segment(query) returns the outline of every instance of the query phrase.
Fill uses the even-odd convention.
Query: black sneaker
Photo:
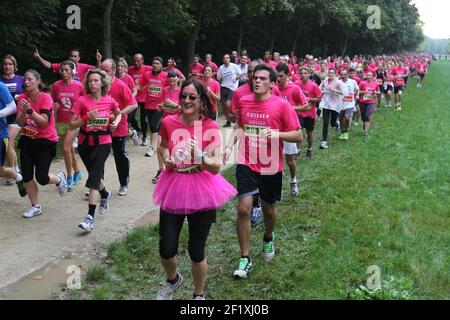
[[[155,176],[154,178],[153,176],[152,183],[155,184],[157,183],[159,179],[161,174],[161,170],[158,170],[156,175]]]
[[[229,121],[228,120],[224,126],[223,125],[224,128],[231,127],[231,122]]]
[[[312,158],[312,150],[308,149],[307,148],[306,157],[310,159]]]

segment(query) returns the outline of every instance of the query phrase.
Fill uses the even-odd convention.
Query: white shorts
[[[286,142],[284,142],[283,153],[285,155],[297,155],[298,151],[296,143]]]

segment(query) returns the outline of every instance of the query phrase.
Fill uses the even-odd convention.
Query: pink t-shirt
[[[139,84],[140,79],[144,76],[144,74],[152,70],[152,67],[147,65],[142,65],[141,68],[137,69],[136,66],[132,66],[128,68],[128,73],[133,79],[136,85]],[[139,103],[142,103],[146,101],[146,96],[147,92],[146,88],[143,88],[137,92],[136,99]]]
[[[152,71],[144,74],[139,83],[141,87],[145,87],[147,93],[145,103],[145,109],[156,110],[158,104],[163,103],[163,95],[164,87],[168,86],[167,73],[163,71],[154,75]]]
[[[313,81],[311,80],[307,80],[309,81],[305,84],[301,81],[296,83],[300,88],[303,92],[304,94],[307,98],[321,98],[322,94],[322,93],[319,86]],[[311,118],[316,119],[317,115],[317,102],[311,102],[311,109],[305,112],[300,112],[301,117],[304,118]]]
[[[301,106],[309,104],[304,94],[300,88],[296,85],[292,83],[287,83],[285,87],[281,88],[277,83],[277,87],[280,93],[280,96],[284,99],[288,101],[292,107],[293,107]],[[300,111],[296,111],[296,113],[300,114]]]
[[[190,64],[189,67],[189,74],[197,75],[197,77],[198,79],[202,79],[203,75],[202,76],[202,71],[204,66],[202,64],[198,63],[199,64]]]
[[[240,99],[239,103],[237,124],[244,131],[243,140],[240,144],[238,162],[247,166],[254,171],[265,174],[275,174],[283,170],[283,142],[276,139],[271,139],[268,141],[260,137],[260,132],[264,129],[271,129],[286,132],[296,130],[300,128],[299,121],[295,111],[287,101],[279,97],[273,95],[265,100],[261,101],[256,100],[254,94],[250,94]]]
[[[126,107],[130,105],[136,105],[137,102],[131,90],[122,80],[115,78],[111,85],[109,94],[118,104],[119,109],[122,110]],[[128,136],[128,120],[127,122],[128,115],[124,114],[123,113],[121,121],[118,126],[114,132],[112,132],[112,137],[124,137]]]
[[[212,79],[207,83],[204,82],[206,89],[210,88],[210,89],[215,95],[219,95],[220,93],[220,83],[217,81],[213,79]],[[216,113],[218,112],[218,101],[211,99],[212,104]],[[235,94],[234,92],[233,96]]]
[[[404,79],[408,74],[409,73],[406,67],[394,67],[391,74],[393,75],[395,79],[394,82],[394,87],[406,86]]]
[[[89,65],[82,63],[78,63],[76,66],[76,71],[77,71],[74,77],[74,80],[80,81],[82,83],[84,80],[86,74],[89,69],[94,69],[97,67],[95,66]],[[55,64],[53,64],[51,65],[52,69],[53,72],[58,73],[60,72],[60,68],[61,64],[59,63]]]
[[[122,78],[118,77],[117,78],[122,81],[132,90],[136,87],[136,84],[133,79],[129,74],[124,74],[124,76]]]
[[[167,146],[171,155],[175,159],[176,169],[183,170],[196,167],[200,164],[198,160],[192,159],[186,151],[186,141],[195,137],[198,142],[202,152],[207,152],[210,147],[214,149],[221,146],[221,137],[220,130],[216,122],[203,116],[191,126],[186,125],[180,120],[180,115],[176,115],[170,115],[164,118],[161,122],[160,134],[162,141],[167,141]]]
[[[262,63],[274,69],[276,68],[277,64],[276,62],[271,60],[272,61],[263,61]]]
[[[358,86],[360,87],[360,91],[368,91],[365,93],[361,93],[360,96],[360,101],[361,103],[370,104],[375,104],[376,91],[377,92],[379,88],[378,82],[377,84],[376,80],[369,83],[368,81],[364,81]]]
[[[55,103],[59,103],[59,108],[57,112],[57,122],[68,124],[72,115],[71,110],[76,100],[82,95],[84,95],[84,88],[82,84],[77,81],[73,81],[69,84],[68,84],[61,80],[59,80],[52,85],[51,95]]]
[[[181,91],[181,87],[177,86],[173,91],[170,86],[168,86],[164,88],[163,97],[163,109],[162,107],[164,117],[170,115],[177,114],[178,112],[178,108],[173,107],[164,103],[167,99],[171,100],[179,105],[180,101],[179,96]]]
[[[217,65],[212,61],[208,62],[206,62],[202,65],[205,66],[209,65],[213,70],[213,72],[217,73],[219,69]]]
[[[253,93],[248,83],[245,83],[245,84],[239,87],[238,88],[233,94],[231,102],[231,111],[232,113],[236,113],[239,105],[239,100],[243,97],[247,95],[251,95]]]
[[[57,129],[56,131],[55,121],[53,109],[53,101],[50,95],[42,92],[40,92],[38,97],[35,101],[30,103],[32,109],[36,112],[40,114],[44,111],[43,113],[50,112],[49,119],[47,126],[43,127],[39,127],[33,120],[31,115],[25,113],[25,125],[22,127],[21,134],[30,138],[35,139],[46,139],[53,142],[57,142],[58,140]],[[19,96],[17,100],[18,101],[17,105],[20,105],[20,102],[25,99],[25,100],[29,99],[28,93],[24,93]],[[18,107],[17,112],[18,117],[22,113],[22,109]]]
[[[118,110],[118,103],[110,96],[102,96],[101,101],[96,101],[88,95],[84,95],[78,99],[72,109],[72,112],[82,118],[87,115],[89,111],[97,109],[98,114],[96,119],[88,121],[88,123],[81,127],[81,130],[88,132],[108,131],[108,128],[111,116],[114,111]],[[110,134],[98,136],[99,141],[98,145],[110,144],[113,142]],[[86,137],[80,130],[78,141],[80,145],[84,144]],[[88,136],[88,145],[93,146],[95,145],[93,136]]]

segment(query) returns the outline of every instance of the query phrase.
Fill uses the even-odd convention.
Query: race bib
[[[152,94],[160,94],[161,92],[161,87],[152,86],[148,86],[148,91]]]
[[[345,96],[343,100],[345,102],[353,102],[353,95],[348,95],[350,96]]]
[[[178,107],[176,106],[171,105],[164,103],[163,104],[163,109],[168,113],[176,113],[178,109]]]
[[[244,125],[244,134],[245,136],[254,137],[258,137],[264,129],[269,129],[269,127],[265,127],[248,125]]]
[[[363,100],[373,100],[374,98],[373,94],[367,93],[365,95],[364,93]]]
[[[198,166],[194,166],[186,168],[176,168],[176,171],[179,173],[186,174],[190,174],[200,172],[202,171],[201,167],[197,165]]]
[[[31,138],[36,138],[39,133],[40,132],[36,130],[28,127],[23,127],[21,130],[21,134]]]
[[[97,119],[91,119],[86,125],[86,129],[87,127],[88,131],[105,131],[109,124],[109,118],[95,118]]]
[[[383,79],[378,78],[376,81],[378,84],[378,85],[382,85],[383,83]]]

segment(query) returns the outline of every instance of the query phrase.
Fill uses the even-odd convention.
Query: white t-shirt
[[[221,87],[225,87],[230,89],[230,90],[234,91],[238,88],[239,84],[239,83],[236,77],[242,73],[240,67],[233,63],[230,63],[228,67],[224,66],[226,65],[221,65],[218,71],[217,76],[218,79],[221,83]]]
[[[331,89],[340,91],[345,94],[346,88],[342,81],[341,81],[336,78],[330,83],[328,77],[321,83],[320,88],[323,94],[321,101],[319,105],[319,109],[326,109],[333,110],[337,112],[341,112],[342,105],[343,95],[330,91]]]
[[[354,108],[355,104],[355,94],[359,89],[359,87],[356,81],[352,79],[348,79],[345,83],[342,79],[341,82],[345,85],[345,89],[343,101],[341,110],[344,110]]]

